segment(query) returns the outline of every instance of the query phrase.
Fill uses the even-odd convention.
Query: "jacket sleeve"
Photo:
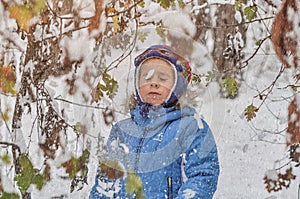
[[[203,199],[211,199],[216,190],[218,181],[219,171],[219,164],[217,150],[214,138],[212,133],[207,124],[203,120],[204,128],[198,130],[197,135],[192,143],[185,153],[185,157],[184,172],[186,176],[186,181],[182,185],[179,190],[177,198],[178,199],[196,198]]]

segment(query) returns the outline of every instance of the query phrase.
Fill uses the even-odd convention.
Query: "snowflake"
[[[196,192],[190,189],[187,189],[182,192],[184,192],[183,197],[184,195],[184,199],[187,199],[194,198],[196,194]]]

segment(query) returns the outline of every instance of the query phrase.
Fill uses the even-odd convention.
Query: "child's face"
[[[175,74],[173,67],[167,62],[163,60],[156,58],[152,58],[145,61],[141,66],[139,73],[139,83],[138,81],[140,95],[144,103],[145,102],[157,106],[162,104],[166,101],[170,94],[170,92],[174,85],[175,81]]]

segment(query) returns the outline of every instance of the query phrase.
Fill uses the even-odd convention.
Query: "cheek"
[[[169,90],[171,90],[173,88],[173,84],[175,84],[171,82],[167,82],[161,85],[163,86],[163,87]]]
[[[146,83],[144,79],[140,79],[138,82],[139,87],[144,84]]]
[[[139,87],[139,91],[140,95],[144,95],[146,93],[147,89],[147,85],[145,84],[140,86]]]
[[[170,88],[166,87],[164,87],[164,89],[163,93],[166,98],[169,94],[170,94],[171,90]]]

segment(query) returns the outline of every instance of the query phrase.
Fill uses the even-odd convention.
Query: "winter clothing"
[[[199,120],[195,119],[195,109],[187,106],[180,108],[176,103],[181,96],[186,92],[187,86],[191,79],[191,70],[188,62],[183,58],[174,52],[167,46],[156,45],[149,48],[141,54],[135,60],[136,69],[135,73],[136,79],[135,84],[138,103],[135,109],[131,110],[131,118],[119,122],[112,127],[107,145],[109,160],[119,160],[124,167],[124,170],[136,173],[140,178],[142,182],[144,195],[148,199],[156,199],[171,198],[182,199],[192,198],[211,199],[217,187],[219,172],[219,166],[217,150],[212,132],[204,120]],[[170,96],[163,104],[156,106],[143,102],[139,94],[138,81],[139,69],[143,62],[154,57],[168,61],[175,70],[175,82]],[[120,178],[114,179],[103,173],[100,168],[95,179],[95,184],[92,189],[90,195],[90,199],[121,198],[134,198],[135,194],[129,196],[126,192],[126,176]]]
[[[113,126],[108,142],[109,158],[121,161],[127,170],[136,172],[142,180],[144,194],[147,199],[150,198],[157,199],[166,198],[169,190],[172,194],[173,198],[198,198],[205,199],[212,198],[217,186],[219,171],[219,165],[218,161],[217,150],[213,136],[207,124],[202,119],[203,127],[199,128],[197,120],[194,118],[195,110],[189,107],[178,109],[174,107],[165,108],[160,106],[150,108],[148,117],[143,117],[140,113],[140,106],[137,106],[131,113],[131,118],[120,122]],[[90,199],[103,198],[135,198],[132,196],[127,196],[125,189],[126,185],[124,179],[119,179],[113,183],[113,182],[106,179],[106,183],[110,183],[111,186],[105,190],[101,184],[104,184],[105,176],[97,176],[94,187],[92,189]],[[168,177],[172,177],[172,191],[168,185]]]
[[[165,45],[154,45],[145,50],[145,51],[136,57],[134,63],[136,67],[135,78],[135,87],[137,99],[139,102],[143,102],[139,94],[138,83],[138,78],[140,66],[147,60],[151,58],[158,58],[167,61],[172,66],[173,66],[176,72],[175,75],[175,83],[170,96],[163,106],[166,106],[173,103],[179,99],[183,94],[186,90],[189,82],[190,82],[192,75],[190,66],[188,61],[176,53],[169,47]]]

